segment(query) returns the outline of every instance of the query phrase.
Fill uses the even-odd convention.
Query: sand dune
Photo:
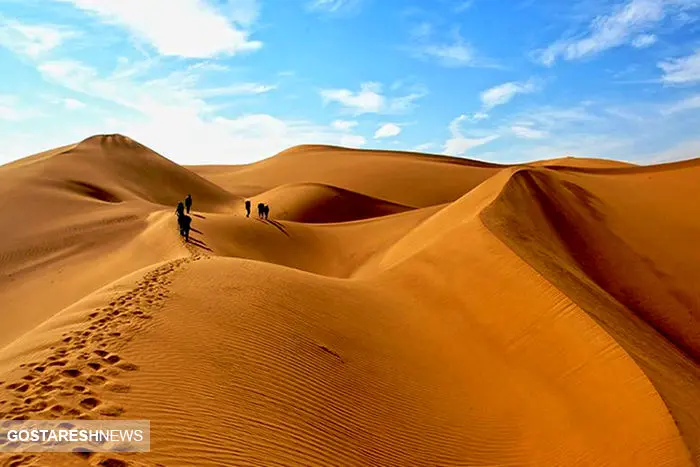
[[[331,223],[346,222],[371,218],[403,212],[411,208],[339,188],[321,184],[300,184],[284,185],[263,193],[257,194],[255,198],[263,199],[267,203],[275,206],[275,218],[281,220],[287,220],[306,223]]]
[[[585,158],[577,157],[565,157],[560,158],[533,162],[531,165],[538,166],[543,166],[549,168],[570,168],[593,169],[611,169],[622,168],[639,167],[636,165],[631,163],[614,160]]]
[[[502,166],[464,159],[382,151],[355,150],[325,146],[301,146],[287,150],[274,157],[246,166],[214,173],[207,168],[189,167],[193,171],[201,174],[220,186],[234,192],[257,193],[287,184],[306,183],[318,183],[344,189],[410,207],[426,207],[453,201],[497,172]],[[440,179],[439,186],[433,182]]]
[[[119,418],[152,420],[152,452],[143,454],[0,455],[0,465],[61,465],[538,466],[700,466],[700,252],[699,161],[643,167],[589,159],[551,161],[508,167],[436,156],[302,145],[253,165],[234,167],[180,167],[126,137],[115,135],[94,138],[0,167],[2,209],[18,222],[3,226],[6,241],[0,247],[0,298],[4,325],[0,330],[0,418]],[[188,192],[195,199],[193,241],[186,245],[176,233],[173,205]],[[244,217],[243,198],[271,204],[270,220]]]

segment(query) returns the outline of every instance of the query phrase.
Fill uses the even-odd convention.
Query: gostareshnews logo
[[[150,421],[146,420],[5,420],[0,423],[0,453],[21,452],[148,452],[150,448]]]

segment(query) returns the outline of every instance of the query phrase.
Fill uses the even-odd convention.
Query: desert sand
[[[316,146],[297,146],[260,162],[243,166],[180,166],[123,135],[103,135],[0,166],[0,304],[0,418],[40,419],[111,418],[151,420],[152,451],[144,454],[1,454],[0,466],[172,466],[700,466],[700,159],[646,167],[608,160],[567,158],[508,166],[440,156]],[[188,244],[178,235],[174,208],[188,192],[193,195],[193,239]],[[271,205],[269,221],[245,216],[244,199]]]

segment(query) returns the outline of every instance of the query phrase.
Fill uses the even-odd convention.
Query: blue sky
[[[700,0],[198,0],[0,0],[0,163],[101,133],[124,133],[180,163],[244,163],[264,158],[295,144],[324,143],[354,147],[412,150],[502,162],[516,162],[565,156],[601,157],[648,163],[698,157],[700,145]]]

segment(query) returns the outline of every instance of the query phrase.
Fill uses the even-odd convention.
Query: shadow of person
[[[202,215],[198,214],[194,214],[193,212],[192,216],[202,219],[206,219],[206,217]]]
[[[286,233],[287,232],[287,228],[280,222],[279,221],[266,219],[267,223],[269,223],[271,224],[280,230]]]
[[[210,252],[214,251],[210,248],[202,241],[191,237],[190,239],[190,243],[195,246],[202,249],[206,250]]]
[[[278,221],[266,219],[262,219],[258,218],[256,220],[262,223],[270,225],[274,227],[280,231],[285,235],[290,238],[290,234],[288,232],[286,227]]]

